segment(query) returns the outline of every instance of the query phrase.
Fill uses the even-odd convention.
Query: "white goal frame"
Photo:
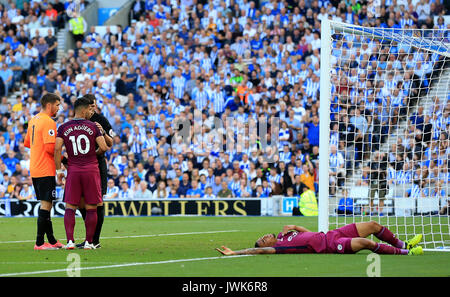
[[[329,231],[330,221],[330,211],[329,174],[330,134],[330,111],[332,83],[331,81],[332,69],[331,60],[333,27],[342,32],[366,36],[369,36],[375,39],[379,38],[396,41],[401,34],[397,33],[393,29],[375,28],[368,28],[334,21],[327,19],[323,19],[321,23],[321,42],[320,65],[320,106],[319,110],[320,122],[320,131],[319,154],[319,168],[318,173],[319,181],[318,208],[319,206],[318,225],[318,231],[323,232]],[[423,48],[429,51],[446,57],[450,57],[450,43],[445,43],[438,46],[423,38],[413,36],[407,39],[408,45],[417,48]],[[447,241],[445,240],[446,244],[443,248],[428,248],[424,250],[441,251],[450,251]]]

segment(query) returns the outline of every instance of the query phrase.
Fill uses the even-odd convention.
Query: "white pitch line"
[[[238,232],[241,230],[225,230],[221,231],[212,231],[198,232],[176,233],[157,234],[141,235],[120,236],[106,237],[101,237],[102,241],[104,239],[118,239],[135,238],[156,237],[163,236],[167,236],[188,235],[195,235],[202,234],[221,233]],[[35,242],[35,240],[24,240],[22,241],[6,241],[0,242],[0,244],[21,243]],[[81,240],[84,238],[76,238]]]
[[[144,262],[130,263],[111,265],[100,266],[88,267],[83,267],[72,269],[70,269],[70,272],[80,271],[83,270],[108,269],[116,268],[136,266],[147,265],[166,264],[186,262],[199,261],[209,260],[224,259],[229,259],[233,258],[253,256],[254,255],[237,255],[235,256],[224,256],[201,258],[181,259],[175,260],[171,260],[151,262]],[[4,274],[0,274],[0,277],[5,277],[25,275],[45,274],[50,273],[66,272],[68,269],[55,269],[53,270],[46,270],[25,272],[11,273]]]

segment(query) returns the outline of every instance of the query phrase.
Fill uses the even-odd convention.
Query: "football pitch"
[[[404,256],[380,255],[375,261],[371,252],[365,251],[352,255],[305,254],[289,255],[261,255],[224,257],[214,249],[223,245],[235,250],[253,247],[255,240],[262,235],[268,233],[278,234],[283,226],[289,224],[301,225],[313,231],[317,231],[317,218],[297,217],[222,217],[178,216],[154,217],[106,217],[102,231],[101,250],[73,250],[33,251],[36,227],[36,218],[0,218],[0,277],[57,277],[72,276],[75,267],[80,267],[78,276],[87,277],[362,277],[369,276],[377,259],[379,277],[413,277],[450,276],[450,252],[426,252],[421,256]],[[65,244],[65,235],[62,217],[52,218],[55,236]],[[77,217],[75,229],[75,237],[78,243],[84,238],[84,224],[81,218]]]

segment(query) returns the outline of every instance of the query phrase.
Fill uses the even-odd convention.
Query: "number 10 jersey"
[[[84,119],[74,119],[63,124],[58,128],[57,137],[62,138],[65,146],[68,157],[68,172],[80,171],[97,170],[98,172],[98,163],[96,153],[96,138],[102,135],[95,123]]]

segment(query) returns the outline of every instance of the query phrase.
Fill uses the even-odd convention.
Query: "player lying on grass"
[[[289,225],[284,226],[283,230],[277,236],[274,234],[267,234],[258,239],[255,244],[255,248],[234,251],[222,245],[222,250],[218,248],[216,250],[226,256],[233,255],[258,254],[285,254],[308,253],[329,253],[352,254],[362,250],[366,249],[378,254],[415,255],[423,254],[423,250],[421,246],[416,246],[422,239],[422,234],[417,235],[410,240],[404,242],[400,240],[387,228],[374,221],[349,224],[337,229],[328,231],[327,233],[319,232],[313,232],[301,226]],[[367,238],[369,235],[373,235],[380,240],[389,244],[379,243]]]

